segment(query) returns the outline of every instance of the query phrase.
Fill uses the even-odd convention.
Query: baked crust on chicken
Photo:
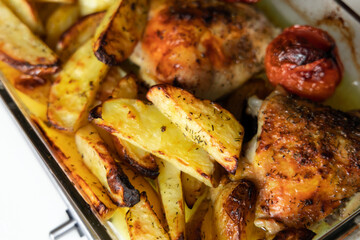
[[[142,77],[151,85],[162,83],[172,84],[191,91],[197,96],[213,100],[218,98],[237,88],[255,73],[263,69],[263,64],[266,47],[278,32],[265,17],[251,6],[244,4],[231,4],[214,1],[173,1],[155,5],[149,13],[150,17],[142,40],[131,57],[131,60],[140,65]]]
[[[328,216],[334,209],[340,205],[342,200],[351,196],[360,190],[360,118],[320,105],[315,104],[308,101],[274,91],[263,103],[258,114],[259,128],[257,137],[256,152],[252,164],[251,178],[256,182],[260,190],[257,202],[255,224],[273,233],[287,227],[300,228],[305,227]]]

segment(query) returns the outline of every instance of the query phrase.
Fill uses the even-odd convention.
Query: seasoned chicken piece
[[[141,75],[150,85],[165,83],[176,85],[195,93],[196,96],[211,99],[216,99],[237,88],[255,73],[263,69],[263,64],[266,46],[279,33],[264,16],[249,5],[241,4],[230,4],[214,1],[177,1],[173,3],[167,2],[154,4],[149,14],[150,18],[142,40],[131,57],[133,61],[141,66]]]
[[[266,228],[270,233],[275,233],[287,227],[300,228],[306,227],[328,216],[335,208],[339,206],[342,200],[351,196],[360,190],[360,118],[320,105],[315,104],[308,101],[283,94],[279,92],[274,92],[263,102],[258,115],[259,127],[258,131],[255,156],[252,163],[253,170],[248,172],[249,178],[254,179],[260,190],[257,202],[255,224],[259,227]]]

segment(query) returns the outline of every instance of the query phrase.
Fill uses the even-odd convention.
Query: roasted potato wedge
[[[60,57],[63,61],[67,59],[82,45],[93,36],[95,32],[98,25],[99,25],[105,14],[105,12],[100,12],[88,15],[81,18],[76,22],[61,35],[59,40],[56,46],[56,51]]]
[[[120,80],[117,85],[114,89],[112,93],[112,98],[125,98],[134,99],[137,97],[138,93],[138,87],[136,79],[136,76],[133,74],[129,74],[124,77],[125,78],[120,79]]]
[[[192,209],[192,208],[199,197],[203,194],[206,189],[206,186],[201,182],[195,178],[190,175],[183,172],[181,175],[181,179],[184,197],[186,203],[189,208]]]
[[[217,189],[212,189],[211,193],[211,197],[214,208],[214,213],[215,232],[219,239],[251,239],[251,234],[252,232],[250,227],[256,228],[252,224],[254,217],[254,206],[256,199],[256,190],[254,184],[246,180],[242,180],[239,182],[233,182],[221,184]]]
[[[110,67],[110,68],[108,72],[101,85],[97,95],[97,99],[103,102],[109,99],[110,98],[112,98],[112,94],[114,90],[118,85],[121,79],[126,76],[126,72],[121,68],[117,66]]]
[[[80,8],[81,15],[83,16],[94,13],[103,11],[108,9],[114,2],[114,0],[78,0],[78,4]]]
[[[246,180],[242,180],[238,182],[222,183],[216,188],[211,189],[211,200],[215,210],[213,211],[216,236],[218,240],[235,239],[243,240],[252,239],[260,239],[264,237],[264,235],[257,235],[262,233],[261,229],[256,228],[253,223],[255,216],[255,205],[257,194],[256,186],[251,182]]]
[[[141,174],[146,177],[154,179],[159,175],[159,168],[157,164],[154,156],[150,153],[132,144],[127,141],[115,136],[113,138],[113,142],[117,152],[120,157],[120,159],[128,163],[133,169]]]
[[[61,130],[72,132],[76,130],[87,121],[88,109],[92,104],[94,100],[101,81],[105,76],[108,70],[108,66],[97,60],[92,51],[91,40],[90,40],[75,52],[65,65],[53,84],[50,91],[47,116],[50,123],[55,127]]]
[[[59,161],[59,163],[80,193],[90,206],[92,208],[104,219],[108,219],[117,207],[113,202],[113,201],[106,192],[106,190],[96,177],[91,172],[84,163],[82,157],[78,152],[74,137],[73,135],[68,135],[60,132],[50,127],[45,122],[35,117],[32,119],[38,127],[55,155]]]
[[[46,43],[53,49],[55,49],[60,37],[64,32],[76,22],[80,15],[79,8],[77,5],[62,5],[53,12],[47,20],[46,23]]]
[[[38,2],[53,3],[58,3],[67,4],[71,4],[76,3],[76,0],[30,0],[33,2]]]
[[[189,240],[197,240],[201,239],[201,227],[204,221],[206,215],[209,209],[210,204],[210,200],[206,199],[201,203],[201,204],[196,210],[196,211],[188,221],[186,224],[186,239]]]
[[[137,146],[149,152],[158,157],[170,162],[182,171],[188,173],[209,186],[213,185],[212,176],[214,169],[214,165],[213,161],[206,151],[186,138],[179,129],[166,118],[155,106],[147,104],[139,100],[127,99],[112,99],[105,102],[100,106],[92,110],[89,118],[98,126],[103,128],[110,132],[117,137],[124,139]]]
[[[43,43],[40,39],[36,37],[26,25],[21,22],[3,2],[0,2],[0,25],[0,60],[5,62],[23,72],[32,75],[41,75],[54,73],[58,70],[59,62],[57,55]]]
[[[117,205],[130,207],[139,202],[140,195],[138,190],[134,189],[129,180],[121,168],[116,163],[108,149],[105,143],[100,137],[95,128],[90,123],[84,127],[78,130],[75,135],[75,140],[77,148],[83,159],[86,165],[105,187],[114,201]]]
[[[169,236],[164,229],[160,222],[158,218],[151,207],[151,206],[147,199],[145,192],[143,192],[140,197],[140,202],[134,206],[130,208],[126,214],[126,220],[130,237],[133,240],[139,240],[160,239],[166,239],[170,240]]]
[[[44,27],[42,23],[36,8],[34,4],[27,0],[3,0],[4,3],[14,12],[16,16],[32,30],[35,34],[42,35],[44,34]]]
[[[169,234],[172,240],[183,240],[185,237],[185,207],[182,190],[181,177],[181,172],[174,166],[170,163],[159,159],[158,162],[160,173],[158,177],[158,185],[161,198],[166,218],[169,228]]]
[[[210,204],[209,208],[206,214],[205,215],[201,225],[201,239],[204,240],[217,240],[214,224],[214,210],[212,204]]]
[[[147,15],[149,8],[149,0],[116,0],[108,10],[105,16],[97,30],[94,39],[94,45],[93,49],[97,58],[101,61],[109,65],[118,65],[129,57],[133,51],[137,43],[141,38],[147,22]]]
[[[238,121],[234,118],[232,114],[220,106],[207,100],[200,100],[188,92],[170,85],[156,85],[149,90],[147,97],[158,109],[174,123],[178,126],[185,135],[194,142],[205,149],[212,157],[230,173],[235,173],[238,163],[244,132],[243,128]]]

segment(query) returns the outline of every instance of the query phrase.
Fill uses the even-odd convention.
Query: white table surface
[[[0,151],[1,155],[0,180],[0,240],[17,240],[30,239],[45,240],[49,239],[49,232],[64,222],[68,220],[65,204],[45,173],[26,140],[24,136],[0,98]],[[67,240],[76,240],[80,239],[85,240],[85,237],[80,237],[76,230],[73,230],[60,239]]]

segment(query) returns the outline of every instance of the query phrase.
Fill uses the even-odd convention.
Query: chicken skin
[[[347,198],[360,190],[360,119],[355,116],[338,111],[325,106],[315,104],[308,101],[278,92],[274,92],[264,101],[260,109],[258,117],[259,124],[255,155],[252,163],[253,169],[249,175],[257,184],[260,190],[256,208],[256,217],[255,224],[273,233],[281,230],[286,227],[299,228],[307,227],[313,223],[326,217]]]
[[[237,88],[255,73],[263,69],[265,50],[270,41],[278,34],[278,30],[271,25],[264,15],[257,11],[251,6],[243,4],[231,4],[214,1],[180,1],[166,2],[159,4],[154,4],[149,14],[150,17],[142,39],[130,59],[139,65],[142,77],[151,85],[162,83],[172,84],[193,92],[196,96],[213,100],[218,98]]]

